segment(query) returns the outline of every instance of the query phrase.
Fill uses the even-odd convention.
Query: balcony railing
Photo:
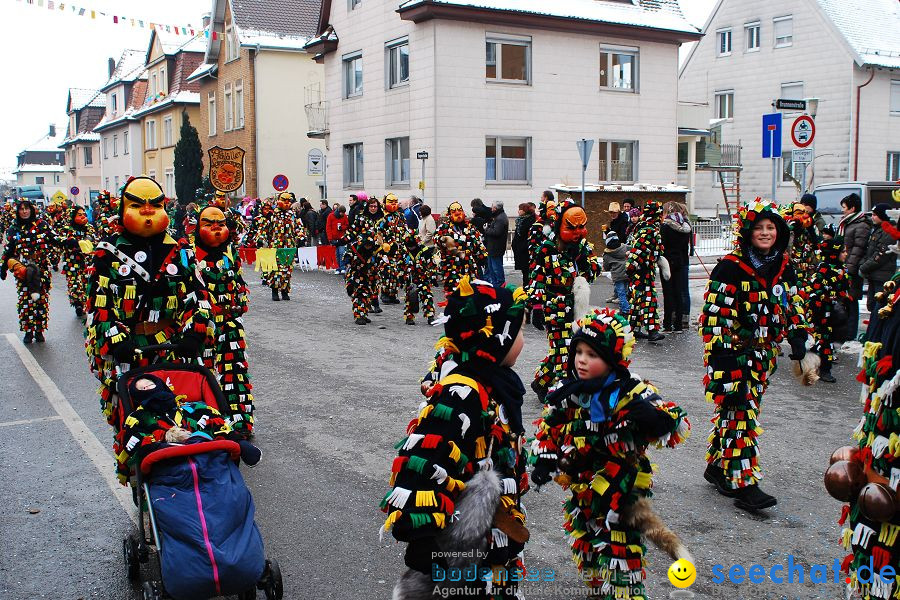
[[[741,146],[738,144],[720,144],[721,154],[718,162],[718,166],[727,166],[738,167],[742,166],[741,157]]]
[[[308,125],[308,129],[307,136],[311,138],[324,138],[329,132],[328,101],[324,100],[320,82],[308,86],[304,88],[306,102],[304,107],[306,114]]]
[[[600,172],[602,181],[625,182],[630,182],[634,181],[633,170],[633,161],[629,160],[614,160],[610,161],[600,160]]]

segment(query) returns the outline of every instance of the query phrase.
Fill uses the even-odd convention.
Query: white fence
[[[731,220],[715,220],[696,221],[692,224],[695,242],[695,253],[700,256],[723,255],[729,253],[733,247],[733,232]]]

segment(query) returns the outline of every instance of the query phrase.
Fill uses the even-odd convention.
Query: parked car
[[[900,182],[880,181],[873,182],[845,182],[824,184],[817,186],[813,191],[817,198],[817,207],[827,223],[837,225],[842,216],[840,202],[843,198],[852,193],[858,194],[862,201],[862,211],[870,212],[872,207],[880,203],[890,204],[894,209],[888,213],[895,221],[900,215]]]

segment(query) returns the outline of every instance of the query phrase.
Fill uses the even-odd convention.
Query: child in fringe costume
[[[15,205],[11,202],[5,202],[0,207],[0,245],[4,244],[6,233],[15,221]]]
[[[52,230],[58,233],[62,233],[62,229],[66,227],[70,216],[69,211],[66,205],[61,203],[50,203],[45,207],[43,217]],[[58,244],[53,245],[49,248],[48,255],[49,263],[53,271],[58,271],[63,252],[62,242],[60,239]]]
[[[377,197],[366,197],[365,206],[357,215],[350,225],[348,251],[348,266],[346,276],[346,290],[351,299],[353,317],[357,325],[370,324],[369,313],[379,313],[383,311],[378,304],[378,288],[381,262],[377,255],[381,250],[381,239],[378,233],[378,226],[383,217]]]
[[[93,218],[94,218],[93,226],[95,231],[96,241],[104,240],[119,233],[121,229],[119,218],[118,198],[111,196],[110,191],[104,190],[99,193],[96,200]]]
[[[247,437],[252,436],[254,425],[254,406],[246,353],[246,340],[242,317],[248,310],[248,287],[243,279],[239,256],[231,242],[232,236],[227,224],[228,220],[225,214],[216,204],[201,210],[198,219],[198,227],[194,246],[201,279],[209,294],[216,333],[215,348],[208,347],[204,353],[204,365],[218,373],[219,382],[227,403],[222,409],[231,428]]]
[[[435,260],[437,249],[433,246],[425,246],[419,242],[417,235],[413,234],[406,238],[404,255],[406,279],[409,283],[412,293],[417,297],[416,306],[411,305],[412,297],[408,292],[406,297],[404,314],[408,325],[415,325],[415,315],[421,305],[423,317],[426,323],[430,323],[434,318],[435,312],[432,286],[439,277],[439,268]]]
[[[115,397],[117,377],[131,368],[148,365],[151,357],[140,354],[141,347],[160,344],[174,344],[179,348],[169,360],[192,360],[200,356],[202,348],[212,346],[214,329],[208,293],[197,276],[197,266],[193,250],[185,240],[177,242],[166,233],[168,218],[165,212],[165,195],[158,182],[146,177],[135,177],[126,183],[119,209],[123,229],[120,234],[97,243],[88,272],[87,329],[86,349],[92,371],[99,380],[102,412],[112,426],[119,427],[115,406],[119,400]]]
[[[665,336],[659,332],[658,300],[655,285],[657,264],[659,264],[663,278],[668,279],[668,263],[664,257],[661,236],[662,204],[651,200],[645,204],[642,214],[630,237],[633,241],[630,246],[626,263],[626,270],[631,282],[628,301],[631,310],[629,318],[636,339],[647,339],[652,342],[662,340]],[[648,331],[643,333],[642,328]]]
[[[15,277],[18,294],[17,306],[20,330],[24,332],[23,342],[28,344],[35,340],[39,342],[45,342],[44,332],[48,328],[49,314],[49,294],[51,287],[50,252],[59,242],[59,236],[46,221],[37,217],[35,207],[29,199],[20,199],[16,205],[15,222],[7,232],[7,242],[0,263],[0,279],[5,279],[8,271],[12,271]]]
[[[445,296],[449,296],[462,278],[467,275],[471,278],[475,278],[479,272],[478,263],[487,260],[487,252],[483,244],[481,232],[473,226],[468,220],[461,204],[453,201],[448,207],[445,217],[438,225],[434,237],[437,246],[441,253],[441,267]]]
[[[528,242],[530,271],[534,271],[539,250],[546,238],[554,236],[555,222],[558,215],[557,210],[557,204],[551,191],[548,190],[543,193],[538,207],[536,220],[531,226],[528,233]]]
[[[531,321],[535,328],[542,330],[546,329],[549,347],[548,353],[537,368],[531,387],[542,401],[550,387],[566,374],[567,355],[576,306],[579,302],[577,286],[583,296],[589,294],[588,282],[593,282],[602,270],[602,259],[594,255],[592,245],[585,240],[587,217],[583,209],[569,199],[560,204],[553,235],[545,236],[536,256],[528,291],[531,308]],[[581,299],[586,309],[586,299]]]
[[[395,194],[389,194],[384,197],[383,205],[384,215],[377,225],[377,231],[382,240],[382,247],[380,267],[381,273],[381,300],[386,304],[400,304],[397,296],[398,290],[404,291],[404,257],[407,240],[415,240],[416,235],[406,224],[402,212],[398,212],[399,202]]]
[[[84,308],[87,298],[87,267],[93,251],[94,233],[93,227],[89,224],[84,207],[73,207],[70,212],[70,220],[60,231],[63,249],[62,260],[62,270],[66,277],[69,302],[78,317],[84,317]]]
[[[203,402],[183,402],[185,396],[177,396],[162,379],[152,374],[145,374],[129,383],[129,393],[134,409],[125,419],[124,426],[117,434],[115,443],[117,462],[117,470],[123,480],[128,478],[131,472],[136,466],[136,459],[167,443],[187,444],[222,439],[230,439],[240,444],[242,460],[251,467],[257,464],[262,454],[258,449],[231,430],[227,421],[221,413]]]
[[[528,487],[524,466],[522,408],[524,387],[512,368],[523,346],[524,292],[511,286],[494,288],[491,284],[464,276],[450,297],[443,318],[446,334],[437,345],[449,351],[441,366],[438,382],[430,390],[419,414],[407,427],[408,435],[396,445],[400,452],[392,465],[391,487],[380,505],[388,515],[383,530],[391,530],[397,540],[408,544],[404,558],[408,569],[395,586],[393,600],[416,600],[452,594],[483,598],[522,598],[515,581],[523,576],[522,552],[529,536],[520,499]],[[474,567],[480,571],[478,581],[456,582],[432,578],[433,569],[461,568]]]
[[[762,476],[759,461],[758,437],[762,432],[758,419],[763,395],[775,370],[778,345],[787,337],[792,350],[790,358],[799,361],[805,358],[807,336],[803,294],[788,256],[789,229],[774,204],[765,204],[758,198],[754,204],[743,206],[735,216],[735,248],[721,260],[711,274],[700,319],[700,333],[704,343],[705,385],[707,401],[716,404],[712,430],[708,439],[707,466],[704,476],[723,496],[736,498],[735,503],[740,508],[755,510],[775,506],[776,499],[760,490],[758,483]]]
[[[275,209],[267,219],[261,223],[258,229],[256,242],[257,248],[275,248],[277,257],[277,269],[268,274],[267,283],[271,289],[273,301],[290,300],[291,283],[294,261],[296,257],[296,249],[306,241],[307,237],[306,229],[292,208],[295,198],[293,192],[283,192],[278,196]]]
[[[785,217],[791,233],[790,260],[799,281],[808,281],[815,271],[819,262],[816,251],[820,241],[812,218],[800,202],[785,210]]]
[[[895,442],[900,433],[900,394],[896,391],[900,383],[900,306],[900,273],[895,275],[876,296],[879,318],[870,327],[861,357],[861,369],[858,379],[862,384],[863,415],[853,433],[854,445],[838,449],[831,458],[832,463],[825,475],[825,486],[833,497],[844,502],[839,523],[842,527],[842,546],[850,552],[843,561],[842,568],[850,577],[849,587],[857,597],[867,600],[900,598],[900,582],[890,576],[886,584],[878,575],[882,568],[889,566],[900,573],[900,514],[895,510],[898,505],[897,491],[900,484],[900,451]],[[863,583],[860,577],[862,566],[869,582]]]
[[[843,308],[835,305],[853,301],[850,294],[849,278],[844,269],[841,257],[844,249],[844,240],[840,237],[822,241],[819,246],[821,261],[806,285],[808,319],[815,344],[812,351],[817,353],[821,358],[819,378],[828,383],[836,383],[835,377],[830,373],[834,359],[833,337],[835,323],[834,312]],[[842,311],[845,316],[847,311]]]
[[[555,480],[572,495],[564,505],[564,528],[572,548],[573,558],[582,578],[598,597],[606,599],[646,600],[644,589],[645,548],[641,531],[630,518],[636,502],[650,498],[653,469],[646,450],[652,442],[658,447],[674,447],[689,436],[690,425],[685,412],[675,404],[661,399],[656,388],[628,370],[634,339],[627,318],[613,311],[595,309],[579,321],[568,356],[568,373],[559,386],[550,392],[531,447],[529,460],[535,464],[531,481],[538,486],[548,483],[553,473],[558,473]]]

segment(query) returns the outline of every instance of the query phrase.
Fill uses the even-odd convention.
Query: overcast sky
[[[70,87],[97,89],[107,80],[107,58],[118,58],[124,49],[131,48],[146,51],[150,31],[126,24],[113,24],[111,16],[92,19],[88,16],[78,16],[69,9],[73,3],[65,2],[65,11],[58,10],[59,0],[54,0],[55,10],[48,10],[46,0],[40,8],[37,0],[31,5],[25,0],[0,0],[0,80],[3,84],[0,94],[0,114],[3,124],[0,140],[0,177],[6,177],[16,163],[16,155],[46,133],[52,121],[65,130],[67,92]],[[153,22],[200,26],[202,15],[210,10],[212,0],[76,0],[73,5],[90,10]],[[680,0],[686,17],[701,28],[716,0]]]

